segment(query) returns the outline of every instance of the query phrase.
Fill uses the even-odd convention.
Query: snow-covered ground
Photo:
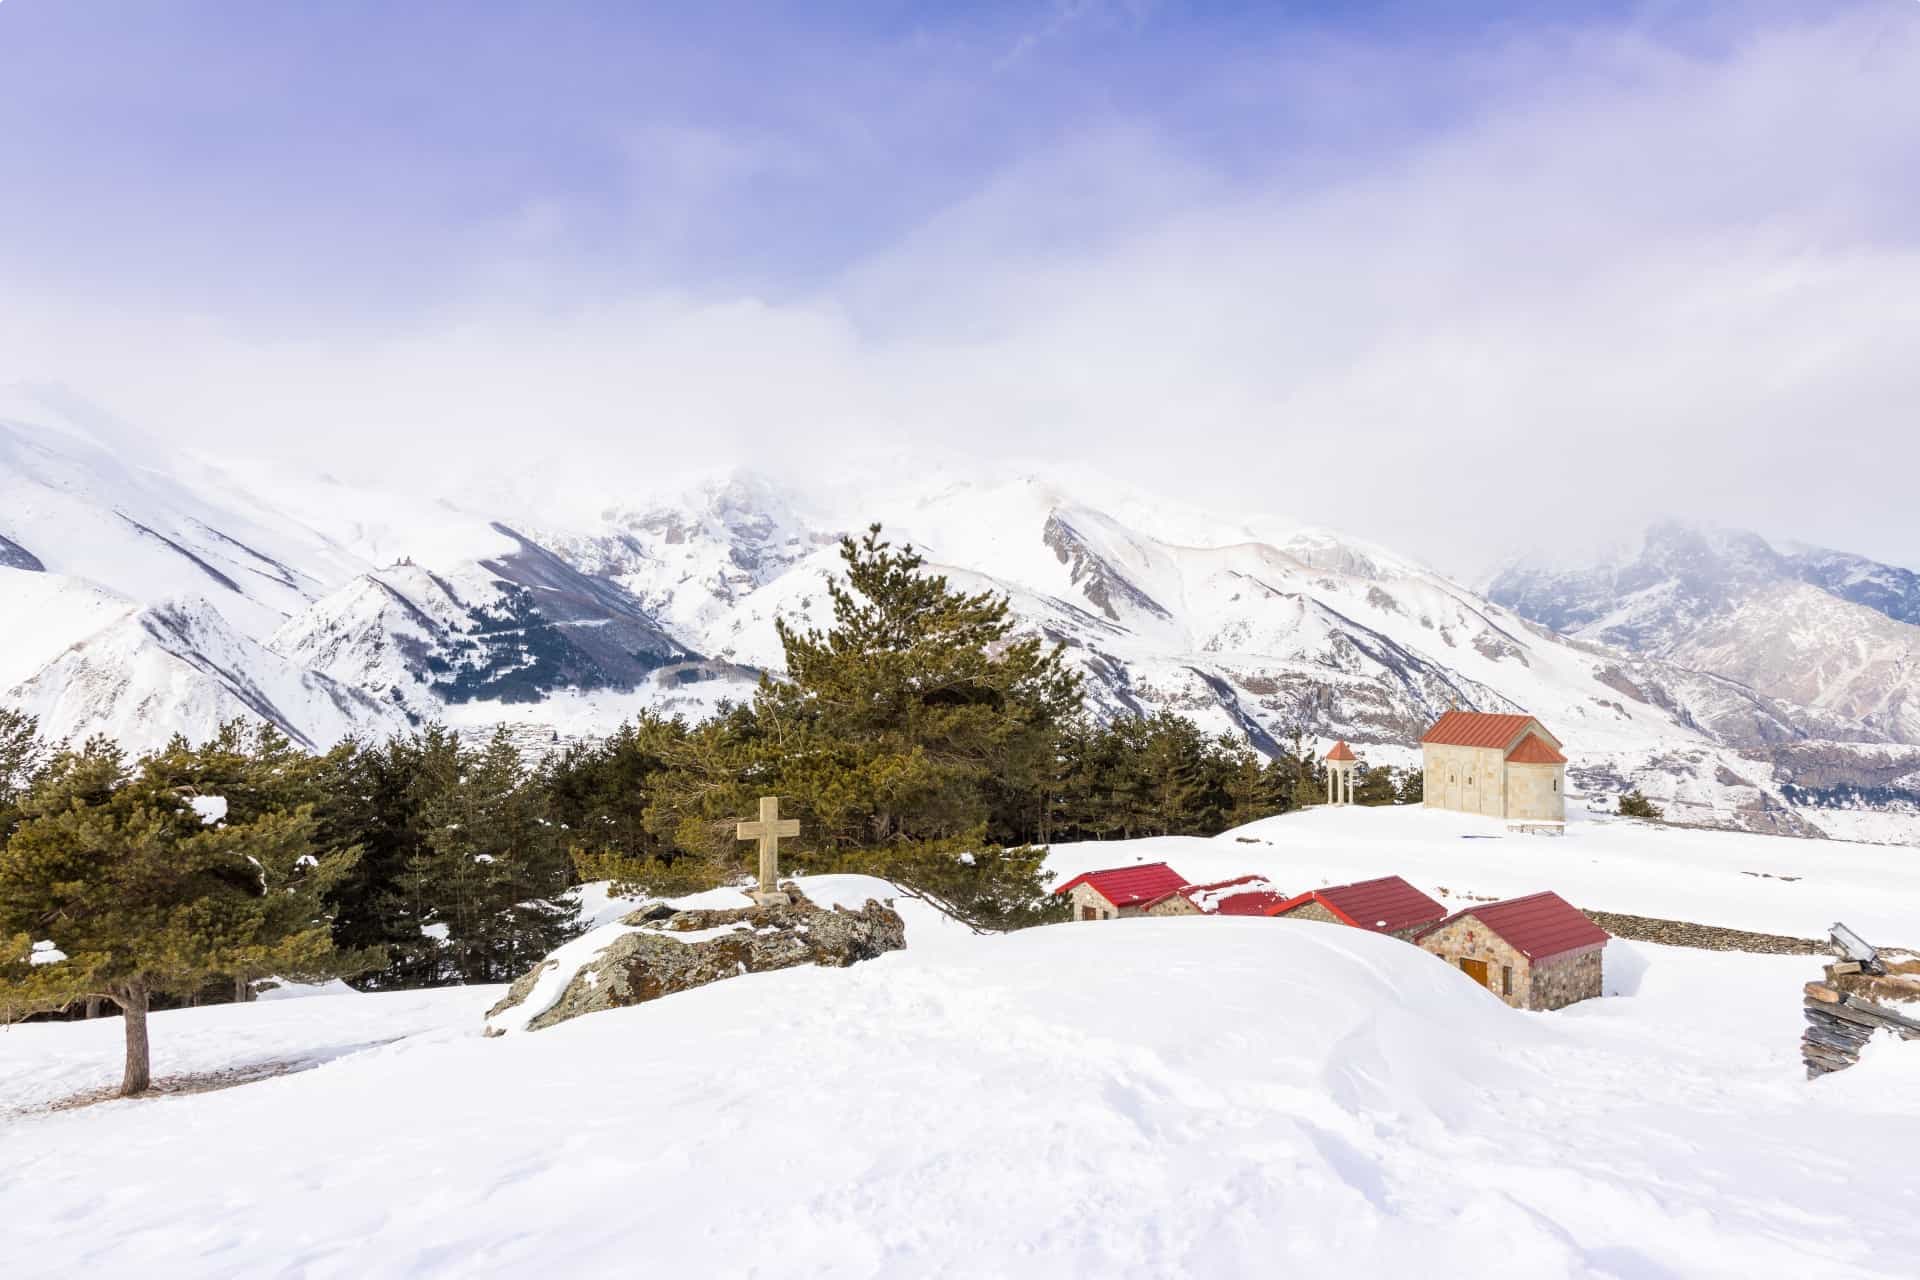
[[[1191,882],[1208,882],[1248,873],[1263,874],[1289,893],[1395,873],[1451,905],[1550,889],[1582,908],[1810,938],[1824,938],[1830,925],[1842,920],[1876,943],[1920,947],[1920,848],[1677,828],[1571,811],[1565,836],[1509,834],[1502,821],[1412,807],[1318,807],[1252,823],[1209,839],[1180,837],[1055,845],[1047,863],[1061,881],[1088,870],[1137,862],[1166,861]]]
[[[1812,958],[1712,954],[1616,942],[1608,950],[1609,997],[1550,1015],[1516,1013],[1413,946],[1327,925],[1240,918],[1132,920],[980,938],[908,902],[909,948],[845,970],[799,969],[747,977],[524,1036],[482,1039],[481,1016],[498,989],[312,998],[160,1014],[152,1022],[160,1073],[266,1055],[328,1056],[312,1069],[227,1090],[0,1118],[0,1223],[10,1274],[392,1276],[396,1275],[1119,1276],[1347,1275],[1646,1276],[1908,1275],[1920,1244],[1920,1191],[1910,1173],[1920,1129],[1920,1046],[1877,1046],[1858,1069],[1809,1085],[1798,1064],[1799,984],[1818,970]],[[106,1078],[119,1050],[109,1023],[22,1026],[0,1034],[0,1074],[10,1094],[44,1097]],[[817,898],[845,901],[883,888],[845,876],[806,885]]]

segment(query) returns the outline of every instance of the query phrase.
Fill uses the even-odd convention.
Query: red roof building
[[[1565,770],[1567,762],[1559,741],[1533,716],[1522,714],[1503,714],[1449,710],[1422,735],[1424,806],[1499,818],[1545,830],[1559,830],[1565,819]]]
[[[1475,905],[1451,915],[1417,934],[1417,945],[1455,965],[1514,1007],[1547,1011],[1603,994],[1603,950],[1611,935],[1557,895],[1549,891],[1501,902]]]
[[[1339,740],[1324,758],[1329,761],[1355,761],[1357,758],[1347,743],[1343,740]]]
[[[1082,920],[1108,919],[1141,914],[1147,907],[1186,887],[1188,882],[1163,861],[1087,872],[1056,888],[1055,895],[1066,895],[1073,905],[1075,918]]]
[[[1265,915],[1265,907],[1284,901],[1287,896],[1277,890],[1264,875],[1250,874],[1224,881],[1187,886],[1179,891],[1202,914],[1245,915]]]
[[[1275,905],[1267,911],[1270,916],[1321,920],[1405,938],[1446,916],[1446,907],[1396,875],[1361,882],[1309,891]]]
[[[1468,747],[1506,749],[1526,729],[1535,723],[1531,715],[1486,713],[1449,709],[1422,736],[1421,742]]]

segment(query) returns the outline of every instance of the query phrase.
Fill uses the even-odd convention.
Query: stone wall
[[[1074,887],[1069,893],[1072,920],[1095,919],[1101,920],[1117,918],[1120,913],[1108,900],[1089,885],[1083,883]]]
[[[1534,964],[1469,913],[1421,939],[1418,945],[1458,969],[1461,958],[1486,962],[1488,968],[1487,987],[1511,1007],[1545,1012],[1603,994],[1603,946],[1555,957],[1544,963]]]
[[[1145,908],[1121,910],[1123,916],[1135,914],[1157,917],[1163,917],[1204,914],[1185,894],[1177,893]]]
[[[1282,919],[1308,920],[1345,925],[1346,923],[1325,906],[1316,901],[1308,901],[1278,917]]]
[[[1600,997],[1603,992],[1603,943],[1589,950],[1557,956],[1532,967],[1527,1008],[1543,1011],[1557,1009],[1582,1000]]]
[[[1460,959],[1483,961],[1488,967],[1486,985],[1491,992],[1514,1008],[1528,1008],[1529,964],[1527,958],[1469,914],[1420,939],[1417,945],[1458,969]],[[1462,970],[1464,977],[1472,978]]]

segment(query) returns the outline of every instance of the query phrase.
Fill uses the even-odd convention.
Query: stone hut
[[[1284,900],[1285,896],[1262,875],[1250,874],[1219,882],[1186,885],[1144,906],[1141,914],[1156,916],[1199,914],[1264,916],[1269,907]]]
[[[1565,759],[1560,742],[1532,716],[1523,714],[1496,714],[1450,710],[1423,734],[1424,806],[1518,821],[1565,822]]]
[[[1549,1011],[1603,994],[1603,951],[1610,934],[1551,891],[1529,896],[1465,909],[1419,933],[1416,944],[1455,966],[1514,1008]]]
[[[1396,875],[1309,891],[1274,905],[1265,913],[1278,918],[1316,920],[1383,933],[1406,940],[1445,917],[1447,908]]]
[[[1103,920],[1142,915],[1150,905],[1162,904],[1189,883],[1163,861],[1092,871],[1073,878],[1053,891],[1056,896],[1066,895],[1072,907],[1072,919],[1079,921]],[[1171,906],[1163,913],[1192,914],[1199,911],[1191,902],[1181,899],[1185,907]]]

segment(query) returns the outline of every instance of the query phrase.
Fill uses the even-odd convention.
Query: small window
[[[1556,777],[1552,782],[1552,788],[1557,794],[1558,786],[1558,780]]]
[[[1509,965],[1502,965],[1502,995],[1509,996],[1513,995],[1513,968]]]

